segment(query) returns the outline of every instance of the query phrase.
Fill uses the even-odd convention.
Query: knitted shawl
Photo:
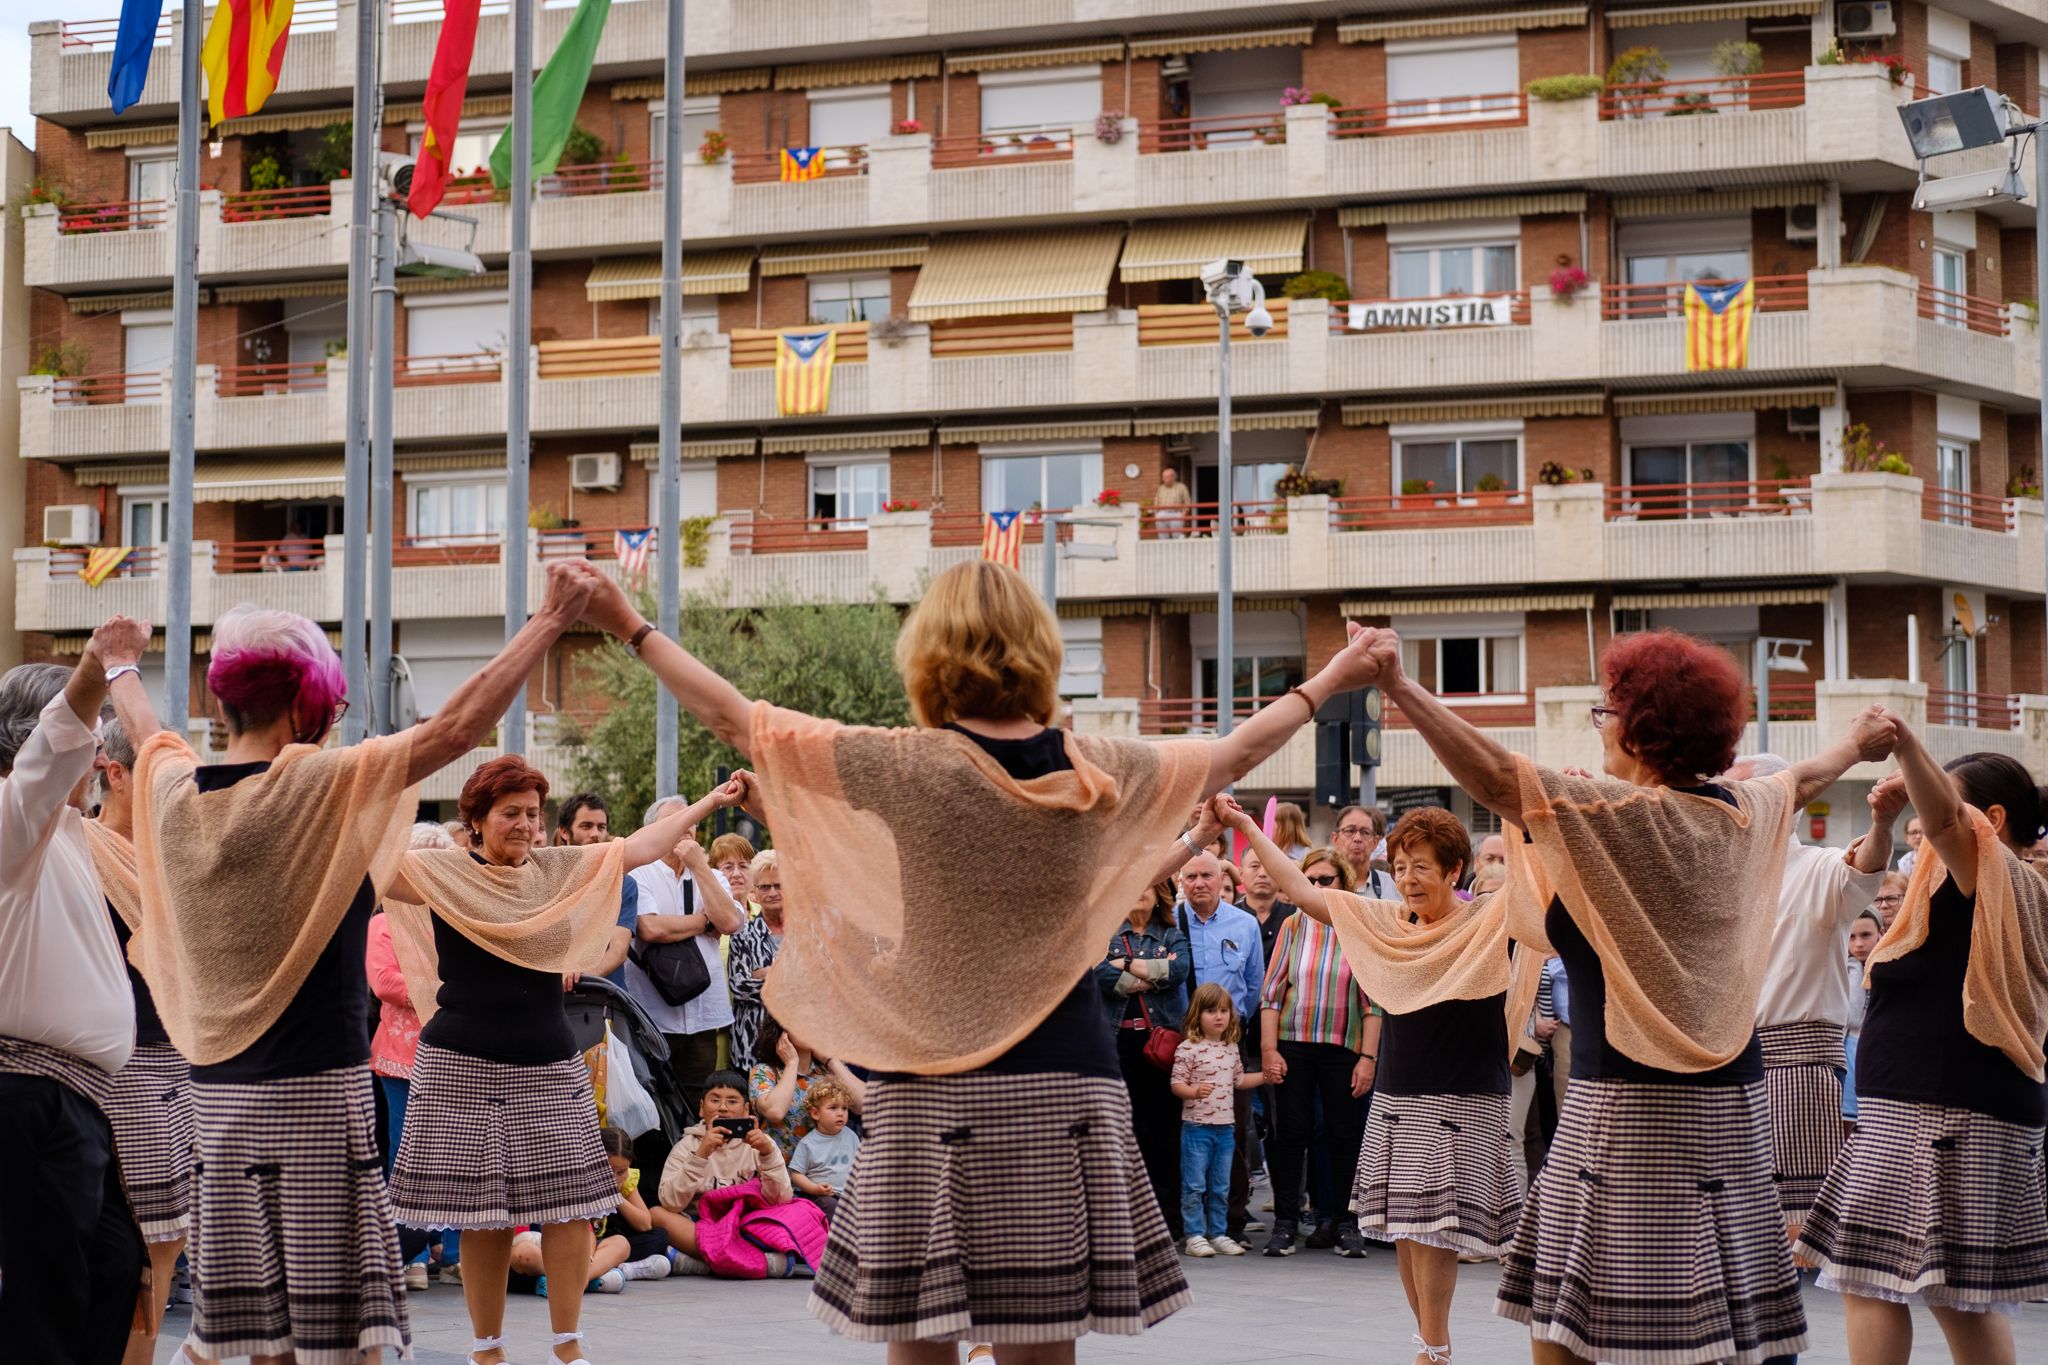
[[[1981,810],[1963,806],[1976,840],[1976,891],[1972,913],[1972,937],[1963,985],[1964,1024],[1971,1037],[1998,1050],[2037,1082],[2044,1081],[2043,1035],[2048,1033],[2048,882],[2002,843]],[[1930,927],[1932,894],[1948,874],[1930,840],[1921,845],[1903,906],[1867,960],[1863,981],[1869,986],[1871,966],[1905,956],[1925,944]]]
[[[241,1053],[277,1021],[332,937],[367,876],[380,888],[398,864],[418,801],[407,781],[411,742],[408,732],[330,749],[291,744],[263,771],[224,789],[201,792],[192,778],[199,761],[180,735],[165,730],[143,741],[136,763],[135,824],[141,922],[130,944],[130,958],[143,973],[173,1044],[194,1065],[216,1064]]]
[[[132,934],[141,922],[140,889],[135,847],[130,840],[109,828],[102,820],[92,819],[84,822],[88,845],[105,896]]]
[[[1666,788],[1566,776],[1519,755],[1515,757],[1525,818],[1544,877],[1598,955],[1606,979],[1606,1039],[1627,1057],[1662,1070],[1696,1073],[1726,1064],[1744,1049],[1752,1033],[1775,917],[1796,792],[1789,774],[1724,785],[1737,804]]]
[[[1065,734],[1072,769],[1019,782],[969,738],[950,730],[853,728],[757,702],[752,715],[752,755],[784,868],[785,926],[782,948],[764,986],[765,1004],[775,1018],[822,1053],[876,1070],[942,1075],[968,1071],[1000,1056],[1037,1027],[1100,959],[1102,945],[1157,869],[1163,845],[1182,829],[1209,773],[1204,741],[1150,742]]]
[[[518,867],[481,863],[464,850],[423,850],[406,853],[401,869],[404,880],[420,903],[387,896],[384,908],[393,930],[393,945],[415,1009],[423,1024],[437,1012],[440,979],[431,917],[437,916],[485,951],[523,968],[558,973],[585,971],[596,963],[618,918],[626,843],[614,840],[600,845],[534,848]]]

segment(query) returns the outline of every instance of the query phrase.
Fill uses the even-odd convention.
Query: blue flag
[[[108,94],[113,112],[118,115],[134,104],[143,92],[161,18],[162,0],[123,0],[118,32],[108,82]]]

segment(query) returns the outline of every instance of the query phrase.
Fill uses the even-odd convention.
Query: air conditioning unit
[[[1892,36],[1897,32],[1894,4],[1889,0],[1844,0],[1836,5],[1835,22],[1837,37],[1851,41],[1869,40]]]
[[[1786,228],[1785,235],[1788,242],[1801,242],[1818,241],[1818,215],[1819,209],[1817,205],[1791,205],[1786,210]]]
[[[572,455],[571,460],[570,480],[572,488],[579,491],[616,491],[621,485],[621,458],[615,451]]]
[[[1786,426],[1789,434],[1816,435],[1820,432],[1820,407],[1795,407],[1786,410]]]
[[[67,546],[96,545],[101,537],[99,516],[96,508],[87,504],[50,505],[44,509],[43,530],[43,542]]]

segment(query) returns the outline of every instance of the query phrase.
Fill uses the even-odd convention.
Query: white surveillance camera
[[[1223,258],[1211,262],[1203,267],[1200,276],[1206,292],[1213,294],[1221,287],[1237,278],[1243,271],[1245,265],[1242,261]]]
[[[1266,308],[1259,306],[1252,309],[1246,318],[1246,328],[1254,338],[1262,338],[1273,328],[1273,318]]]

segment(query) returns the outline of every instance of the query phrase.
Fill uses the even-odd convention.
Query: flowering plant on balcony
[[[712,129],[707,132],[698,150],[701,161],[706,164],[712,164],[724,159],[729,150],[729,139],[720,129]]]
[[[1549,276],[1548,285],[1552,298],[1559,302],[1569,302],[1589,284],[1589,277],[1583,269],[1565,259]]]
[[[1105,145],[1113,145],[1119,141],[1123,134],[1122,124],[1125,114],[1122,109],[1102,111],[1097,117],[1094,123],[1094,135],[1097,141]]]
[[[23,193],[21,202],[25,205],[50,204],[62,209],[72,205],[74,198],[62,181],[46,173],[39,173],[30,179]]]
[[[1897,86],[1904,83],[1907,73],[1903,58],[1897,55],[1870,53],[1863,53],[1851,58],[1851,64],[1875,65],[1884,69],[1892,85]]]
[[[913,511],[919,510],[920,504],[916,499],[891,499],[884,501],[881,505],[881,510],[885,513],[893,513]]]
[[[2042,497],[2042,485],[2032,465],[2024,466],[2014,475],[2009,484],[2008,496],[2016,498],[2029,498],[2038,499]]]
[[[913,118],[907,118],[897,122],[893,125],[892,132],[896,135],[915,135],[925,131],[924,126],[920,120]]]
[[[1105,488],[1096,495],[1094,501],[1097,507],[1121,507],[1121,490],[1114,488]]]
[[[1581,482],[1581,471],[1566,467],[1555,461],[1547,461],[1540,466],[1537,477],[1539,482],[1548,486],[1558,486]],[[1585,473],[1590,481],[1590,469]]]
[[[1419,478],[1409,478],[1402,481],[1401,492],[1405,495],[1420,495],[1433,494],[1438,490],[1434,480]]]
[[[1283,91],[1280,103],[1283,108],[1314,104],[1319,104],[1332,108],[1341,108],[1341,101],[1337,97],[1324,92],[1311,92],[1305,87],[1287,87]]]

